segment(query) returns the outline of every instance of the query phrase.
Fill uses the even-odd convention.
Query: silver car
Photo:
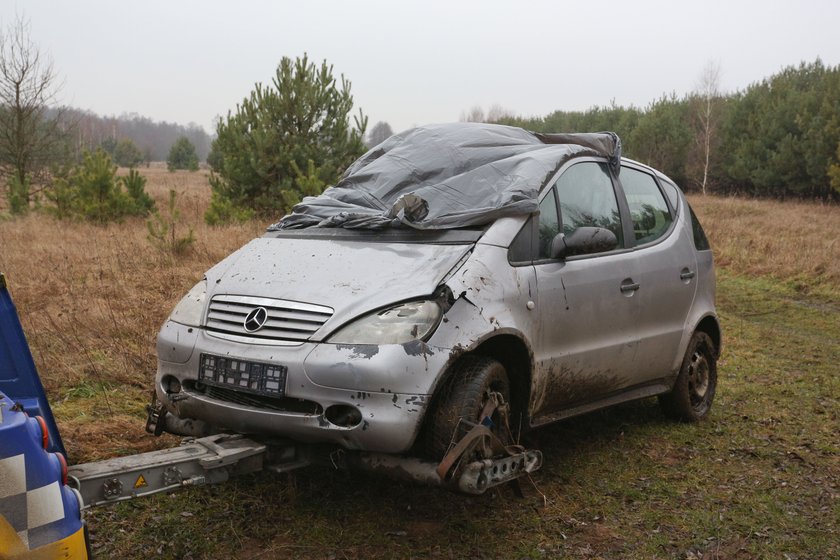
[[[634,399],[658,396],[666,414],[682,421],[695,421],[707,417],[715,392],[722,333],[715,312],[715,279],[709,243],[682,193],[668,177],[644,165],[621,157],[616,137],[612,152],[585,147],[590,139],[533,135],[538,143],[527,159],[565,143],[556,168],[524,174],[521,143],[533,142],[514,128],[462,124],[430,130],[439,136],[457,132],[459,145],[441,148],[427,138],[411,143],[407,135],[363,157],[336,187],[294,211],[317,215],[302,227],[275,227],[214,266],[177,306],[159,332],[156,395],[170,413],[166,430],[193,435],[223,431],[286,437],[302,443],[329,443],[348,449],[440,458],[451,444],[461,420],[479,421],[490,397],[505,404],[512,433]],[[451,179],[465,174],[463,162],[442,173],[450,179],[422,175],[429,149],[444,159],[486,139],[488,134],[515,138],[510,154],[477,161],[473,151],[464,156],[477,169],[490,163],[496,182],[527,181],[526,188],[501,202],[491,194],[464,189],[466,199],[441,202],[440,212],[461,216],[438,227],[416,226],[436,211],[434,196],[418,187],[437,180],[437,193],[460,194],[458,184],[476,185],[477,178]],[[320,202],[358,194],[360,172],[369,182],[374,163],[398,145],[408,149],[393,161],[411,160],[413,183],[404,188],[374,228],[348,227],[354,215],[345,211],[325,220]],[[375,182],[379,189],[389,168],[384,166]],[[450,211],[461,202],[466,210]]]

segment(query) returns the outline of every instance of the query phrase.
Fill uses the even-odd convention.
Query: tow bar
[[[262,469],[266,449],[265,445],[238,435],[215,435],[184,443],[178,447],[72,466],[68,471],[68,485],[77,490],[82,497],[84,508],[121,501],[184,487],[225,482],[232,475],[258,471]]]
[[[318,456],[310,455],[311,449],[291,443],[271,447],[240,435],[217,435],[194,440],[178,447],[69,467],[68,485],[80,493],[84,509],[186,487],[225,482],[232,476],[262,471],[286,472],[312,464],[331,464],[340,468],[378,473],[397,479],[446,488],[468,494],[479,495],[494,487],[535,471],[542,465],[542,454],[536,450],[528,450],[502,458],[473,461],[462,466],[455,477],[443,479],[437,473],[438,464],[413,457],[346,451],[338,451]],[[273,455],[274,461],[267,460]]]
[[[68,485],[80,493],[84,508],[108,504],[185,487],[222,483],[234,476],[262,471],[285,472],[313,464],[331,465],[337,468],[374,472],[396,479],[442,487],[468,494],[480,495],[492,487],[500,485],[537,470],[542,465],[542,454],[536,450],[526,450],[500,458],[475,460],[460,466],[454,475],[441,477],[438,473],[440,464],[413,457],[319,448],[286,441],[261,442],[241,435],[221,434],[187,441],[178,447],[72,466],[68,473]]]

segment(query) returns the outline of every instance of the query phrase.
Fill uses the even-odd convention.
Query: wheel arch
[[[523,412],[527,421],[533,366],[533,352],[529,344],[524,340],[519,332],[507,330],[502,333],[501,329],[478,340],[466,348],[457,346],[452,352],[443,373],[439,377],[433,388],[427,411],[432,409],[436,404],[441,389],[451,382],[452,376],[457,369],[458,362],[465,356],[478,355],[489,357],[498,361],[504,366],[509,378],[512,404],[518,410]]]
[[[719,359],[722,348],[722,334],[719,322],[716,316],[712,315],[708,315],[703,317],[696,327],[695,331],[703,332],[711,338],[715,347],[715,357]]]
[[[513,334],[500,334],[484,340],[473,349],[472,353],[492,358],[498,361],[505,367],[510,385],[512,407],[523,414],[523,426],[529,425],[529,417],[528,405],[530,398],[531,379],[533,368],[533,352],[523,339]]]
[[[431,431],[429,425],[438,406],[440,406],[442,396],[454,382],[456,373],[464,358],[478,356],[494,359],[504,367],[508,378],[511,404],[514,411],[521,414],[521,421],[514,427],[515,419],[511,416],[511,428],[514,433],[527,430],[530,425],[528,406],[530,395],[530,387],[533,359],[533,353],[527,342],[516,333],[509,331],[502,333],[498,331],[476,342],[466,349],[460,348],[452,353],[450,360],[435,386],[425,411],[415,443],[414,450],[427,455]]]

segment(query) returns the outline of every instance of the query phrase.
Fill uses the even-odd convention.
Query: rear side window
[[[618,240],[618,247],[624,247],[621,221],[614,189],[609,173],[605,164],[594,162],[584,162],[574,165],[564,172],[555,185],[560,206],[562,230],[567,236],[580,227],[600,227],[612,231]]]
[[[624,166],[621,171],[620,178],[627,200],[631,216],[636,243],[640,245],[654,241],[664,235],[669,228],[673,220],[663,194],[659,189],[652,175]]]
[[[677,191],[677,187],[672,183],[665,180],[661,180],[660,182],[664,189],[673,209],[674,209],[676,214],[679,214],[679,199]]]
[[[689,208],[691,219],[694,243],[697,250],[710,250],[710,245],[705,233],[699,221],[690,205]]]

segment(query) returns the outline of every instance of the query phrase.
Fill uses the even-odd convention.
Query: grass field
[[[562,422],[535,434],[546,461],[519,500],[506,488],[475,498],[324,468],[309,468],[290,475],[256,474],[227,483],[95,510],[88,515],[95,551],[103,558],[394,558],[840,558],[840,288],[840,210],[837,206],[695,196],[691,201],[711,239],[718,265],[718,303],[725,339],[716,400],[710,420],[692,426],[667,422],[652,399]],[[148,241],[142,219],[104,227],[57,221],[41,215],[0,222],[0,270],[5,272],[73,463],[176,444],[174,437],[154,438],[143,433],[144,410],[155,368],[154,343],[157,330],[175,303],[208,267],[263,230],[265,223],[210,229],[200,219],[210,197],[205,174],[150,169],[149,189],[161,207],[169,188],[177,189],[185,223],[196,231],[195,251],[177,260],[157,251]]]

